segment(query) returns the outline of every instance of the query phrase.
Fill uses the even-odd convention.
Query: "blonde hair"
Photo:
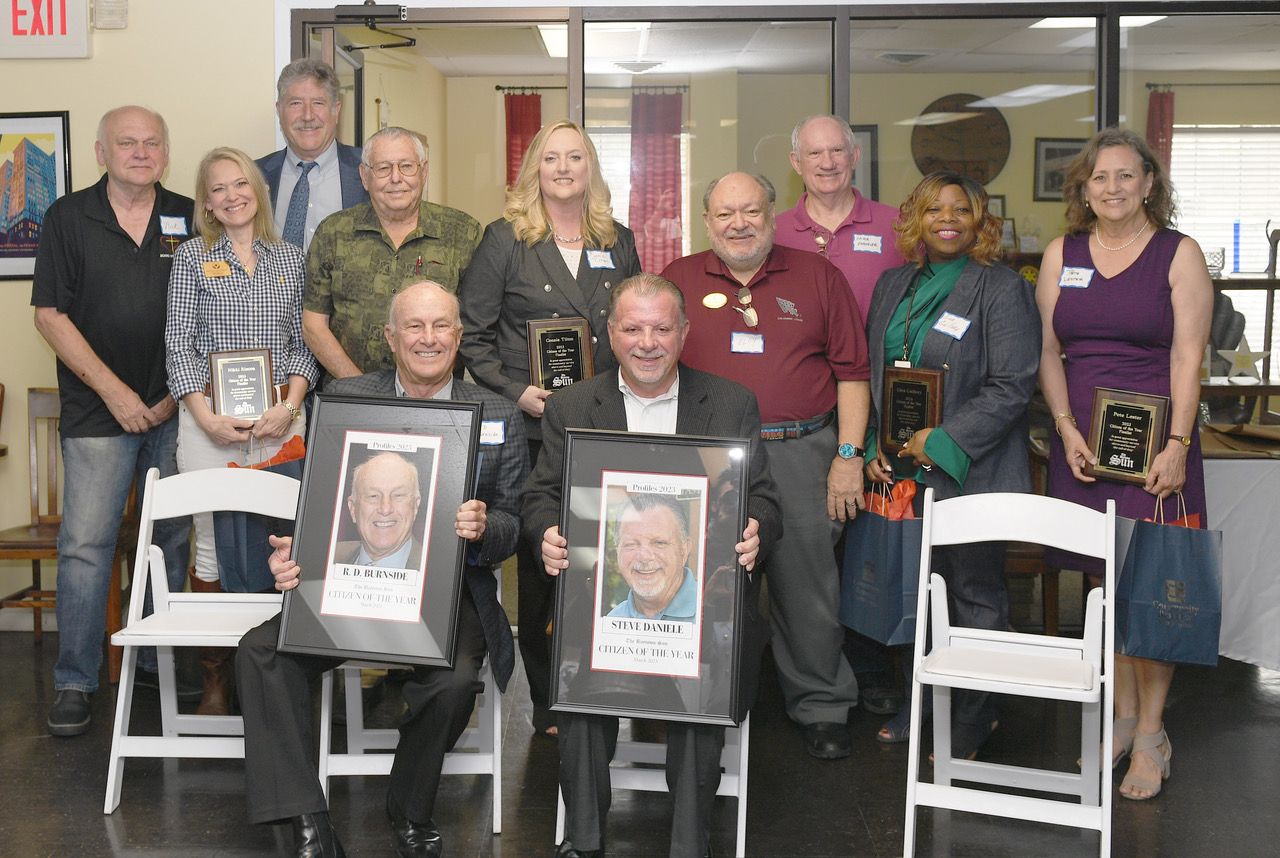
[[[549,138],[555,131],[566,128],[577,132],[582,140],[588,171],[588,182],[582,205],[582,233],[585,247],[603,249],[612,247],[617,242],[617,232],[612,216],[611,195],[600,169],[598,155],[592,142],[581,126],[570,120],[565,119],[550,123],[542,128],[532,140],[523,160],[515,182],[507,191],[503,218],[512,224],[516,237],[531,246],[552,236],[552,229],[549,216],[542,200],[540,182],[540,164]]]
[[[195,203],[193,221],[204,241],[206,251],[210,249],[224,231],[224,227],[216,218],[210,221],[209,211],[205,208],[209,192],[208,172],[216,161],[230,161],[242,170],[257,201],[257,211],[253,220],[253,237],[268,243],[280,243],[280,238],[275,230],[268,186],[262,173],[252,158],[238,149],[227,147],[220,147],[209,151],[202,159],[197,169],[194,195]]]
[[[898,235],[896,246],[905,259],[922,267],[926,257],[923,242],[923,218],[929,206],[937,200],[945,187],[953,185],[958,187],[968,200],[974,215],[977,241],[969,253],[970,260],[988,266],[1002,254],[1003,220],[990,213],[988,203],[989,197],[982,185],[970,177],[951,170],[939,170],[926,175],[901,205],[899,218],[893,225]]]

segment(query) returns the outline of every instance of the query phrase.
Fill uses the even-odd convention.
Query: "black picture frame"
[[[862,196],[874,201],[879,201],[878,137],[878,125],[854,125],[850,127],[861,153],[857,164],[854,169],[853,185]]]
[[[733,549],[745,526],[750,448],[748,440],[567,429],[561,527],[569,545],[569,567],[559,574],[553,626],[553,665],[550,700],[552,710],[733,725],[745,637],[744,600],[748,582]],[[695,604],[691,620],[638,616],[628,609],[631,590],[618,567],[620,520],[626,497],[638,493],[665,494],[689,511],[688,535],[690,546],[682,587],[669,604]],[[696,589],[686,591],[691,574]]]
[[[1037,138],[1035,140],[1035,150],[1033,196],[1033,201],[1063,201],[1063,186],[1065,171],[1070,162],[1084,147],[1088,142],[1087,138]]]
[[[299,586],[285,592],[278,648],[284,651],[341,658],[452,667],[467,543],[454,532],[457,508],[474,494],[482,405],[472,402],[319,394],[312,409],[292,555],[299,565]],[[353,514],[354,469],[364,461],[380,452],[393,452],[417,466],[420,500],[410,526],[409,554],[402,567],[383,567],[360,563],[361,534]],[[383,512],[384,520],[396,521],[394,513]]]
[[[0,152],[13,152],[12,159],[22,157],[25,163],[22,170],[0,170],[0,198],[13,199],[15,190],[20,190],[24,210],[21,219],[0,235],[0,280],[23,280],[32,278],[39,239],[48,205],[71,190],[69,111],[0,112]],[[12,184],[19,173],[25,180],[21,189],[13,189]],[[17,152],[18,146],[24,148],[20,156]]]

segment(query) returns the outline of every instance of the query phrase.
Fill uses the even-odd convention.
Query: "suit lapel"
[[[626,412],[621,392],[618,387],[618,372],[616,369],[609,372],[609,382],[602,385],[596,392],[596,405],[591,414],[592,428],[600,429],[624,430],[628,429]]]
[[[708,394],[699,376],[689,372],[681,365],[679,369],[680,387],[677,403],[677,423],[676,430],[678,434],[693,435],[708,435],[712,409],[707,405]]]
[[[972,322],[973,316],[972,308],[978,293],[978,285],[986,267],[970,261],[966,265],[961,275],[943,305],[943,313],[949,312]],[[927,366],[940,366],[945,363],[951,347],[956,341],[953,337],[931,329],[926,332],[921,354],[921,364]]]
[[[582,317],[590,320],[590,309],[586,299],[589,293],[584,291],[582,284],[570,275],[564,260],[554,242],[541,241],[536,244],[533,249],[546,275],[546,282],[563,295]],[[584,263],[580,261],[579,270],[584,269]],[[584,250],[582,259],[586,259]]]

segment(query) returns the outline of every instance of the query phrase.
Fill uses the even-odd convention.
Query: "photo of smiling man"
[[[422,541],[411,537],[421,500],[417,467],[397,452],[381,452],[354,468],[350,494],[347,499],[347,509],[359,535],[359,539],[337,543],[334,554],[334,563],[397,568],[416,568],[421,565]]]
[[[608,616],[690,622],[696,619],[698,596],[696,579],[687,565],[692,544],[689,534],[689,517],[687,507],[670,494],[638,493],[630,496],[619,513],[616,537],[616,553],[619,572],[630,588],[628,595],[609,612]]]

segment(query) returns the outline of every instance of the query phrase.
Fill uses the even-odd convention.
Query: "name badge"
[[[754,354],[762,354],[764,350],[763,334],[754,332],[733,332],[731,336],[731,351],[735,353]]]
[[[502,421],[487,421],[482,421],[481,427],[480,440],[481,445],[502,445],[505,441],[505,423]]]
[[[586,251],[588,266],[593,269],[615,269],[615,267],[610,250],[603,250],[589,249]]]
[[[224,260],[215,260],[202,262],[204,276],[213,278],[230,276],[231,272],[228,262]]]
[[[188,232],[184,216],[168,216],[160,215],[160,225],[162,234],[167,235],[177,235],[184,236],[188,235]]]
[[[1088,288],[1095,269],[1078,267],[1063,267],[1058,284],[1060,288]]]
[[[856,252],[868,252],[878,254],[882,252],[882,236],[871,234],[855,234],[853,237],[853,250]]]
[[[961,339],[970,327],[971,321],[949,312],[944,312],[932,328],[957,340]]]

